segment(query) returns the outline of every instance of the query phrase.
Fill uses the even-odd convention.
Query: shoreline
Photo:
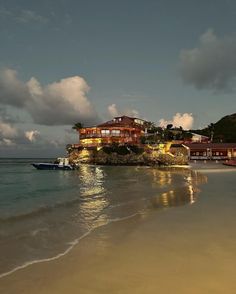
[[[2,280],[1,279],[17,272],[30,266],[33,265],[41,263],[53,261],[61,258],[67,255],[70,251],[74,249],[74,247],[78,246],[81,240],[82,240],[88,236],[101,227],[109,225],[117,221],[118,222],[135,217],[137,215],[141,214],[141,212],[138,212],[133,215],[121,218],[117,220],[111,220],[107,223],[100,226],[92,229],[81,236],[70,242],[67,244],[71,244],[67,249],[51,257],[35,260],[29,261],[12,269],[12,270],[0,274],[0,281]],[[217,161],[209,161],[205,162],[201,161],[196,161],[198,162],[193,162],[191,163],[198,166],[194,166],[190,164],[188,165],[176,165],[164,166],[154,167],[161,170],[170,168],[170,169],[174,168],[181,169],[192,169],[193,171],[202,172],[214,172],[219,172],[219,170],[215,170],[215,167],[221,165],[219,166],[223,168],[221,169],[220,170],[222,172],[230,172],[235,170],[236,172],[236,169],[228,167],[223,165]],[[139,165],[135,167],[142,168],[154,168],[153,166],[149,166]],[[210,168],[205,166],[210,164],[213,168],[209,169]],[[126,167],[126,165],[122,165],[118,167]],[[95,165],[93,164],[88,164],[91,165]]]
[[[116,222],[121,222],[125,220],[130,219],[137,216],[141,214],[143,212],[137,212],[135,214],[121,218],[113,220],[111,220],[105,224],[102,225],[98,227],[96,227],[92,229],[76,239],[68,243],[68,244],[72,244],[63,252],[59,253],[56,255],[52,257],[35,260],[30,261],[15,268],[7,272],[0,274],[0,283],[2,278],[9,276],[12,274],[16,273],[16,272],[31,266],[31,265],[35,265],[41,263],[45,263],[53,261],[61,258],[67,255],[72,250],[77,246],[78,246],[81,241],[88,236],[100,228],[104,227]]]
[[[87,233],[62,254],[46,260],[42,260],[28,264],[18,269],[7,275],[2,276],[0,280],[0,291],[3,286],[3,293],[15,293],[16,290],[31,294],[30,289],[36,293],[72,293],[77,293],[78,287],[82,285],[83,289],[82,293],[99,293],[103,291],[107,289],[105,285],[105,276],[101,273],[95,273],[102,267],[102,271],[108,275],[111,280],[113,279],[110,275],[107,267],[112,271],[116,271],[110,261],[106,267],[105,257],[107,261],[107,255],[123,268],[114,254],[113,250],[105,250],[105,245],[101,248],[101,235],[104,239],[109,238],[114,239],[110,244],[112,248],[115,246],[118,255],[121,254],[121,258],[125,264],[129,267],[123,259],[123,253],[128,260],[130,255],[134,258],[131,247],[141,253],[142,251],[141,246],[148,246],[147,241],[155,243],[152,236],[153,232],[159,228],[162,233],[168,239],[172,239],[167,233],[166,228],[179,227],[173,222],[177,220],[177,225],[181,214],[185,214],[191,218],[191,214],[189,210],[195,210],[195,205],[186,205],[173,209],[159,209],[145,215],[140,213],[118,221],[112,221],[102,226],[98,227]],[[86,287],[90,288],[92,287],[84,282],[89,280],[85,274],[91,271],[93,277],[97,275],[101,277],[96,281],[99,290],[92,289],[88,290]],[[120,284],[121,282],[115,281],[114,288],[109,289],[108,293],[118,293],[117,283]],[[150,288],[147,292],[136,289],[138,293],[154,293],[157,289]],[[88,267],[76,265],[76,260],[89,264]],[[221,171],[236,171],[236,170],[223,167]],[[47,287],[43,285],[43,281],[50,281],[51,284]],[[137,259],[145,265],[145,261],[139,255]],[[131,238],[126,232],[122,235],[124,229],[131,233]],[[158,242],[164,245],[163,241],[158,238]],[[145,257],[150,258],[149,254],[144,253]],[[205,171],[212,173],[213,169],[209,170]],[[129,254],[126,253],[127,245]],[[158,249],[165,250],[162,246]],[[155,265],[150,261],[152,267]],[[203,169],[198,172],[205,172]],[[145,236],[143,241],[142,239],[143,234]],[[153,247],[151,252],[155,252]],[[94,266],[96,270],[90,268]],[[74,286],[69,286],[70,282]],[[224,292],[214,292],[218,294]],[[100,246],[97,250],[96,245]],[[145,271],[149,272],[148,267]],[[125,291],[121,293],[130,293]],[[78,276],[82,275],[83,279]],[[35,282],[37,286],[35,290]],[[164,285],[160,286],[164,289]],[[186,292],[178,292],[182,294]],[[167,225],[164,221],[167,220]],[[14,280],[14,285],[11,284]]]

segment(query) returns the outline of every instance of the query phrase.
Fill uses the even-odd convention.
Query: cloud
[[[31,10],[21,10],[18,16],[15,16],[15,18],[18,22],[27,23],[32,22],[36,22],[43,23],[43,24],[48,22],[48,19],[42,16]]]
[[[1,145],[12,146],[18,144],[18,145],[22,144],[26,144],[33,143],[38,139],[40,138],[40,132],[37,130],[24,131],[14,126],[15,125],[9,122],[3,120],[5,119],[0,115],[0,141]]]
[[[26,101],[30,99],[30,94],[27,85],[20,81],[17,76],[17,72],[15,70],[9,69],[5,69],[0,71],[0,103],[2,104],[14,106],[19,107],[23,107],[26,102]]]
[[[108,106],[108,112],[111,117],[115,117],[119,116],[119,114],[116,104],[112,104]]]
[[[31,142],[35,142],[37,138],[38,136],[39,138],[40,132],[37,130],[32,130],[30,131],[26,131],[25,133],[25,137]]]
[[[76,132],[72,133],[67,132],[64,136],[59,133],[58,130],[61,127],[53,126],[48,128],[51,128],[51,132],[44,132],[45,127],[42,127],[42,132],[36,129],[30,130],[24,129],[25,126],[15,124],[11,122],[5,120],[4,115],[2,115],[0,110],[0,157],[19,156],[32,157],[45,156],[54,157],[62,155],[65,153],[65,148],[66,144],[78,142],[78,137]]]
[[[34,11],[28,9],[16,10],[11,10],[7,9],[4,7],[0,7],[0,17],[3,19],[10,19],[18,23],[29,23],[33,22],[37,23],[46,24],[48,21],[49,20],[45,17],[41,15],[40,15]]]
[[[4,122],[0,119],[0,136],[10,138],[14,138],[16,137],[18,133],[16,128],[11,125],[11,124]]]
[[[0,147],[1,145],[4,146],[15,146],[15,143],[10,139],[4,138],[1,140],[0,138]]]
[[[225,91],[232,90],[235,82],[236,74],[236,36],[226,36],[222,38],[218,38],[212,29],[208,29],[204,34],[200,36],[199,45],[198,47],[188,50],[182,50],[180,54],[180,68],[182,77],[185,83],[194,85],[198,89],[210,89],[216,91]]]
[[[194,121],[194,117],[193,119],[192,113],[188,113],[180,114],[182,113],[177,113],[173,116],[172,120],[167,120],[163,119],[159,120],[159,124],[161,127],[165,127],[169,124],[172,124],[174,128],[175,127],[180,127],[180,125],[183,129],[188,130],[192,128]]]
[[[0,115],[0,146],[14,146],[15,144],[15,140],[19,135],[17,128],[16,128],[12,125],[9,123],[4,121]]]
[[[0,103],[4,105],[9,105],[14,107],[23,109],[30,114],[34,122],[43,125],[70,125],[80,121],[85,124],[93,124],[98,122],[99,118],[93,106],[87,96],[89,89],[89,87],[84,79],[78,76],[69,77],[45,86],[42,86],[38,80],[33,77],[26,83],[18,79],[17,72],[11,69],[5,69],[0,72]]]
[[[124,115],[132,117],[137,117],[139,116],[139,112],[137,110],[133,109],[126,108],[122,110],[118,109],[116,105],[117,104],[112,104],[107,107],[108,113],[111,118],[119,116]]]

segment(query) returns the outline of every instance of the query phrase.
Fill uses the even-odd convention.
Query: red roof
[[[145,121],[144,120],[137,118],[125,116],[119,116],[121,117],[116,117],[113,119],[104,123],[97,125],[97,127],[133,127],[144,128],[144,126],[140,124],[135,122],[136,119],[141,121]]]
[[[191,150],[198,149],[208,149],[206,148],[213,149],[236,149],[236,143],[188,143],[184,145],[188,146]]]

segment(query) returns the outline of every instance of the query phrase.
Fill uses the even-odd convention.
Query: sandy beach
[[[32,265],[4,277],[0,281],[0,289],[1,293],[128,293],[178,293],[183,294],[188,293],[236,293],[235,274],[236,243],[235,230],[236,217],[234,211],[236,202],[233,185],[236,172],[206,172],[207,184],[202,185],[196,203],[172,208],[158,208],[147,214],[141,214],[129,219],[113,223],[99,228],[83,239],[66,255],[56,260]]]

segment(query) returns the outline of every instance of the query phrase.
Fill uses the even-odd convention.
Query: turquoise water
[[[42,260],[56,258],[64,254],[96,228],[104,225],[140,214],[146,214],[156,209],[165,209],[182,205],[194,205],[198,199],[199,187],[207,181],[205,175],[188,169],[174,168],[170,169],[166,168],[162,169],[139,167],[128,167],[94,166],[84,165],[74,171],[42,171],[34,169],[30,163],[43,160],[29,159],[0,159],[0,275],[11,272],[28,264]]]

